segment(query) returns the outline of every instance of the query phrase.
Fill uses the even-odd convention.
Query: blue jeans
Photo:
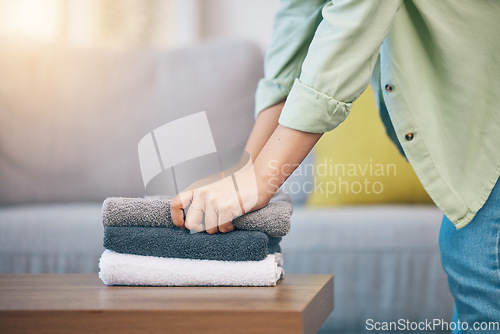
[[[446,216],[443,219],[439,239],[443,267],[448,276],[449,287],[455,301],[455,311],[454,318],[455,326],[460,323],[462,330],[456,330],[451,333],[477,333],[500,334],[500,327],[485,329],[489,322],[500,322],[500,255],[499,251],[500,241],[500,179],[493,189],[487,201],[469,224],[460,230],[456,229]],[[475,323],[482,325],[483,329],[473,328]]]

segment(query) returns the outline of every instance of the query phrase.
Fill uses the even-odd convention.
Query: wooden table
[[[108,334],[147,333],[316,333],[333,309],[333,275],[288,275],[275,287],[107,287],[98,278],[96,274],[69,274],[59,275],[46,274],[42,275],[0,275],[0,333],[104,333]]]

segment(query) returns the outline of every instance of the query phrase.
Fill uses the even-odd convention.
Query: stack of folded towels
[[[236,229],[228,233],[209,234],[205,232],[195,233],[178,228],[173,224],[170,214],[170,201],[162,199],[124,198],[115,197],[106,199],[103,204],[104,245],[105,250],[101,257],[99,264],[100,269],[99,276],[106,285],[161,286],[275,286],[278,280],[284,275],[283,260],[279,243],[289,230],[292,207],[289,197],[282,192],[278,192],[266,207],[237,218],[232,222]]]

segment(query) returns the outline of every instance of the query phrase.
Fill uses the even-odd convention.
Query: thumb
[[[184,209],[188,206],[191,201],[193,197],[193,191],[186,191],[178,194],[170,203],[171,215],[172,220],[175,226],[185,229],[185,218]]]

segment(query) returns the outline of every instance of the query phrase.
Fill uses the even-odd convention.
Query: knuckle
[[[206,198],[209,194],[209,190],[207,188],[203,187],[198,189],[197,190],[197,195],[203,198]]]
[[[176,200],[177,200],[179,206],[181,206],[183,202],[187,201],[191,197],[191,193],[189,192],[181,192],[173,199]]]
[[[223,233],[227,233],[232,231],[234,228],[232,224],[231,223],[227,223],[225,224],[224,224],[220,226],[219,225],[219,230]]]
[[[179,196],[176,196],[175,198],[171,200],[170,205],[172,209],[177,209],[179,208],[181,204],[181,200],[180,200]]]
[[[218,230],[217,228],[210,228],[205,231],[209,234],[215,234],[219,231]]]
[[[213,196],[209,196],[207,199],[207,203],[213,208],[217,208],[218,203],[217,199]]]
[[[190,230],[194,229],[195,228],[195,224],[189,220],[190,221],[186,220],[185,225],[186,228]]]

